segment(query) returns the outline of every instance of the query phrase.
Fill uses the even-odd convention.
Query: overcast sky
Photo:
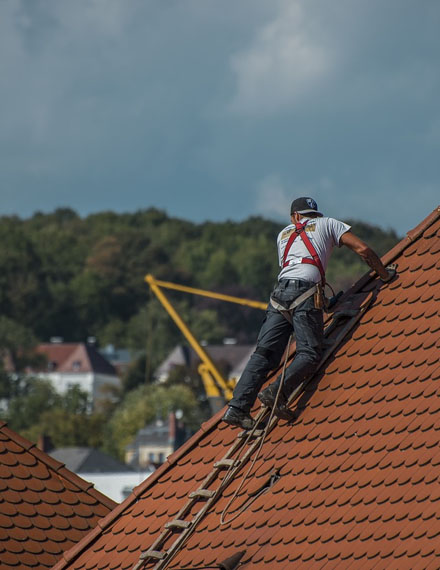
[[[241,220],[255,214],[287,222],[290,200],[301,195],[312,195],[326,214],[343,219],[358,218],[403,233],[417,224],[440,203],[440,1],[431,0],[0,0],[0,215],[17,214],[22,217],[68,205],[82,215],[103,210],[127,212],[152,206],[167,210],[167,214],[196,221]]]

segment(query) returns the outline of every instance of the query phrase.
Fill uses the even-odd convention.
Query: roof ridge
[[[86,481],[71,471],[62,463],[56,460],[40,449],[36,445],[19,434],[10,428],[5,421],[0,424],[0,430],[6,430],[6,433],[12,441],[30,453],[38,460],[42,462],[48,467],[66,480],[75,485],[81,490],[87,493],[110,509],[114,509],[117,503],[96,489],[92,483]]]
[[[157,470],[134,489],[130,496],[121,503],[100,521],[97,526],[84,537],[71,549],[64,554],[53,570],[62,570],[69,563],[83,552],[87,546],[93,542],[120,514],[138,500],[138,497],[154,484],[157,479],[165,473],[185,454],[193,447],[210,431],[216,426],[223,414],[222,409],[206,422],[204,422],[198,431],[185,443],[179,449],[169,456],[166,460]],[[413,229],[408,232],[406,236],[388,252],[382,258],[384,264],[387,265],[400,256],[403,251],[416,240],[436,221],[440,218],[440,204],[419,224]],[[373,271],[368,271],[343,295],[345,299],[361,290],[371,280],[377,278]]]
[[[82,341],[78,341],[60,342],[52,342],[48,341],[46,342],[40,342],[39,345],[45,345],[58,346],[75,345],[86,344]]]
[[[427,217],[411,230],[407,232],[405,237],[388,252],[383,256],[384,260],[384,264],[389,264],[408,247],[415,241],[420,238],[427,229],[440,218],[440,205],[438,205]]]
[[[408,232],[407,231],[407,236],[412,242],[419,237],[436,221],[440,218],[440,205],[438,205],[423,221],[414,228]]]

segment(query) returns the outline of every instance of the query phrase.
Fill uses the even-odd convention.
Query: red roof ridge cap
[[[102,504],[110,509],[114,509],[117,503],[97,490],[92,483],[86,481],[76,474],[66,468],[64,464],[53,458],[43,451],[39,449],[36,445],[9,428],[6,422],[3,422],[3,425],[0,425],[0,429],[6,428],[8,437],[18,445],[33,455],[36,459],[40,461],[63,478],[76,486],[81,490],[87,493],[97,500]]]
[[[65,342],[60,343],[56,342],[44,342],[42,343],[38,343],[36,348],[40,350],[51,349],[59,350],[64,349],[64,350],[69,349],[72,351],[75,350],[85,343],[75,342],[69,342],[65,343]]]
[[[0,429],[6,428],[8,437],[18,445],[29,452],[33,447],[36,447],[36,445],[13,430],[8,426],[7,422],[3,422]]]
[[[440,204],[421,222],[413,229],[407,232],[406,236],[388,252],[383,257],[383,263],[386,265],[390,263],[395,259],[410,245],[419,238],[420,238],[425,231],[436,221],[440,218]]]
[[[411,242],[414,241],[423,234],[425,230],[429,228],[429,226],[433,224],[440,216],[440,205],[439,205],[419,224],[411,230],[407,232],[407,237]]]

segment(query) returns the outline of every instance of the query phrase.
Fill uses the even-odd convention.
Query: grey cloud
[[[424,0],[422,10],[416,0],[335,0],[240,0],[74,0],[6,0],[0,4],[0,166],[1,212],[28,215],[37,209],[45,210],[68,204],[83,213],[104,209],[127,210],[153,205],[193,220],[243,218],[256,212],[281,217],[280,203],[299,192],[314,193],[327,211],[346,217],[361,217],[404,231],[428,213],[438,201],[440,125],[438,64],[440,7],[435,0]],[[376,207],[383,195],[394,207],[388,210]],[[270,213],[267,208],[273,194],[276,205]]]

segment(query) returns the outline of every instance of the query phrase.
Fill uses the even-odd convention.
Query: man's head
[[[318,207],[316,202],[313,198],[309,197],[301,197],[294,200],[291,205],[291,216],[294,217],[297,213],[299,216],[304,215],[308,215],[312,217],[321,217],[324,215],[318,211]]]

